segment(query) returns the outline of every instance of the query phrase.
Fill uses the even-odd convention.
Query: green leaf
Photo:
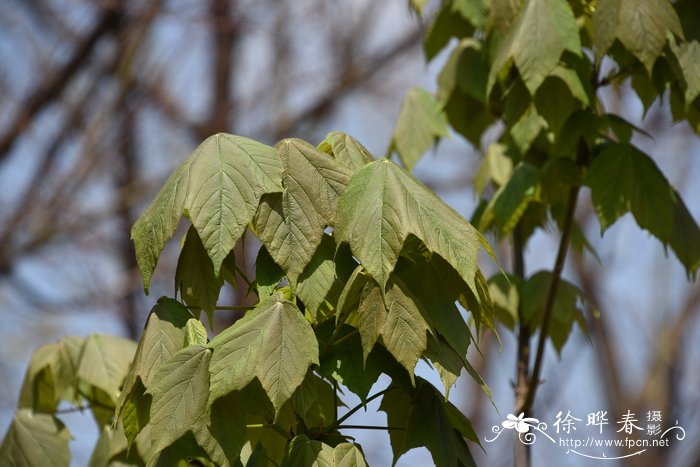
[[[359,259],[364,267],[375,279],[383,290],[396,263],[405,239],[411,234],[421,239],[427,248],[443,257],[460,275],[477,297],[475,278],[478,269],[477,258],[480,245],[490,252],[490,247],[482,235],[453,209],[443,202],[439,197],[392,162],[385,160],[371,163],[359,170],[352,178],[345,193],[341,196],[338,205],[338,218],[335,232],[339,242],[348,242],[355,257]]]
[[[138,466],[143,465],[143,461],[136,449],[132,450],[128,450],[127,441],[123,431],[120,426],[113,428],[106,426],[101,429],[100,436],[91,456],[89,463],[89,467],[105,467]]]
[[[265,196],[253,221],[257,235],[264,243],[273,259],[286,273],[291,285],[295,287],[299,276],[311,259],[321,241],[325,227],[334,224],[338,196],[343,192],[352,172],[327,154],[322,152],[306,142],[298,139],[287,139],[280,142],[276,147],[284,168],[282,181],[283,193]]]
[[[144,286],[147,291],[159,257],[168,239],[175,233],[180,218],[184,213],[192,222],[213,264],[214,274],[218,276],[222,263],[253,218],[262,194],[282,191],[281,182],[283,167],[273,148],[244,137],[219,133],[206,139],[170,177],[156,198],[133,226],[131,234],[135,244],[137,260],[143,277]]]
[[[128,446],[130,447],[138,435],[143,431],[150,419],[150,410],[152,399],[151,394],[145,394],[146,389],[138,376],[136,382],[124,398],[123,403],[121,396],[116,412],[122,423],[124,433],[126,437]]]
[[[496,188],[506,184],[512,175],[513,171],[513,160],[506,155],[506,145],[495,143],[489,146],[475,176],[474,185],[474,190],[478,195],[482,195],[486,188],[489,182],[493,182]]]
[[[489,93],[498,77],[512,58],[530,93],[534,94],[547,76],[553,71],[565,50],[578,55],[582,53],[577,23],[569,4],[564,0],[526,0],[508,33],[499,46],[489,75],[488,84]]]
[[[503,273],[499,273],[489,278],[489,288],[491,297],[493,301],[493,309],[500,322],[504,324],[509,330],[515,330],[515,324],[519,321],[518,308],[520,299],[518,286],[520,279],[515,276],[506,275]]]
[[[210,367],[212,401],[235,390],[243,389],[255,376],[260,381],[277,413],[302,382],[311,364],[318,364],[318,346],[313,330],[308,322],[294,304],[277,296],[273,296],[259,304],[255,309],[250,311],[240,320],[213,339],[208,346],[214,351]]]
[[[540,192],[539,170],[530,164],[522,163],[516,168],[509,181],[498,189],[484,211],[480,226],[482,230],[488,229],[495,220],[498,224],[499,229],[503,234],[511,231],[522,217],[529,204],[539,200]]]
[[[471,35],[474,29],[467,19],[459,12],[455,10],[454,6],[447,2],[445,3],[428,26],[425,35],[423,45],[426,61],[432,60],[442,49],[446,47],[452,37],[463,37]]]
[[[402,163],[408,170],[412,170],[419,159],[440,137],[448,136],[448,126],[446,117],[436,98],[420,88],[411,88],[405,95],[392,137],[389,153],[396,151]]]
[[[215,400],[200,419],[196,423],[192,431],[197,442],[217,465],[223,466],[236,465],[240,459],[241,451],[246,439],[245,413],[239,393],[233,393]]]
[[[488,77],[488,67],[485,62],[481,43],[472,38],[466,38],[461,41],[453,51],[438,77],[438,100],[443,104],[447,103],[457,87],[466,95],[482,103],[486,103],[486,88]]]
[[[383,397],[379,409],[386,412],[389,426],[405,428],[405,431],[395,430],[390,430],[389,434],[394,455],[394,464],[404,453],[413,448],[424,446],[430,450],[435,464],[440,466],[475,465],[473,458],[462,436],[461,430],[466,430],[463,420],[456,418],[450,409],[449,414],[445,406],[449,404],[433,386],[421,378],[417,378],[415,393],[408,395],[400,390],[395,390]]]
[[[180,292],[183,301],[190,306],[199,308],[211,316],[218,300],[220,290],[224,282],[223,275],[217,276],[214,272],[213,265],[195,229],[192,225],[188,230],[178,261],[175,274],[175,290]]]
[[[346,133],[336,131],[328,133],[324,141],[319,144],[318,149],[334,157],[338,161],[346,167],[354,171],[375,160],[373,156],[362,144]]]
[[[37,412],[53,413],[61,399],[73,403],[78,403],[78,396],[75,390],[77,378],[76,372],[84,340],[83,338],[68,336],[55,343],[43,345],[35,351],[28,366],[20,393],[18,404],[18,408],[30,408]]]
[[[321,243],[299,279],[297,293],[306,307],[306,311],[310,313],[313,323],[317,322],[319,318],[317,314],[319,310],[324,303],[336,280],[336,271],[334,257],[336,247],[333,237],[324,234]]]
[[[357,311],[358,319],[358,325],[363,351],[363,358],[366,360],[380,336],[383,328],[386,321],[388,312],[382,296],[381,289],[374,280],[368,280],[362,290]]]
[[[359,332],[354,327],[344,326],[343,331],[339,332],[335,342],[322,341],[318,338],[322,348],[328,348],[320,357],[320,371],[323,376],[332,378],[342,384],[355,394],[364,402],[369,392],[381,373],[370,354],[365,361],[363,353],[363,348]],[[323,345],[330,345],[330,349]]]
[[[629,144],[610,144],[595,159],[589,169],[584,182],[591,187],[594,206],[603,231],[613,224],[619,217],[630,210],[641,227],[648,230],[664,243],[668,242],[674,227],[674,205],[677,201],[673,190],[664,176],[650,157]]]
[[[560,353],[569,336],[575,321],[582,322],[583,315],[578,305],[579,300],[582,300],[583,293],[579,288],[565,280],[560,280],[552,309],[551,320],[549,326],[549,335],[556,350]],[[547,299],[551,285],[552,275],[551,271],[539,271],[532,276],[521,286],[520,293],[523,322],[533,330],[541,326]]]
[[[154,397],[151,406],[152,441],[155,449],[159,451],[169,446],[193,427],[196,421],[205,414],[209,392],[209,365],[212,355],[211,350],[201,345],[192,345],[181,350],[175,354],[159,368],[155,375],[155,383],[146,391]]]
[[[256,269],[256,288],[260,300],[270,297],[283,279],[284,277],[284,271],[274,261],[266,248],[263,245],[258,252],[255,265]]]
[[[449,396],[450,390],[454,386],[464,367],[463,361],[464,357],[460,356],[443,338],[439,336],[435,337],[431,336],[428,340],[427,349],[425,355],[435,367],[439,375],[444,387],[446,400]]]
[[[334,451],[332,447],[319,441],[309,439],[306,435],[298,435],[290,442],[287,457],[281,466],[286,467],[329,467],[333,466]]]
[[[412,398],[412,409],[408,419],[408,423],[406,435],[406,445],[412,447],[424,446],[429,449],[436,465],[442,466],[472,465],[476,465],[464,440],[452,424],[452,420],[445,409],[445,400],[435,388],[425,381],[421,381],[417,388],[417,393]]]
[[[385,295],[385,301],[387,309],[386,318],[380,331],[384,346],[409,373],[412,378],[416,364],[427,347],[427,335],[430,331],[429,327],[417,306],[415,298],[401,281],[395,279],[390,282]],[[365,314],[379,311],[377,310],[367,310],[360,307],[360,315]]]
[[[132,341],[117,337],[103,334],[92,334],[85,340],[77,370],[77,376],[87,383],[104,391],[115,404],[119,397],[120,389],[128,371],[136,349],[136,344]]]
[[[596,55],[599,59],[610,49],[615,39],[619,39],[626,49],[642,62],[650,76],[656,59],[660,55],[670,33],[682,38],[683,34],[679,19],[671,3],[667,0],[598,0],[593,18],[594,33],[593,44]]]
[[[700,42],[696,41],[682,43],[674,52],[676,55],[682,71],[685,91],[684,98],[687,105],[691,104],[700,94]]]
[[[67,467],[70,462],[70,454],[68,444],[71,438],[70,433],[61,421],[52,415],[35,413],[28,409],[19,409],[10,426],[0,449],[0,464],[15,467],[34,467],[38,466],[55,467]]]
[[[195,318],[192,318],[187,321],[185,329],[185,347],[193,345],[206,345],[208,341],[208,334],[204,326],[201,321]]]
[[[144,333],[141,339],[143,344],[141,356],[136,362],[138,373],[145,387],[149,388],[154,381],[154,376],[162,364],[185,346],[186,327],[188,320],[193,317],[189,310],[173,299],[161,297],[150,313]]]

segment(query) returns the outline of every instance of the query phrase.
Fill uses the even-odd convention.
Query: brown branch
[[[11,121],[13,122],[0,138],[0,161],[7,157],[12,147],[18,138],[30,124],[34,116],[60,96],[70,81],[86,64],[100,38],[116,30],[121,22],[122,14],[120,9],[109,9],[104,12],[97,23],[76,48],[74,53],[64,66],[48,74],[47,79],[34,90],[21,106],[19,112]]]

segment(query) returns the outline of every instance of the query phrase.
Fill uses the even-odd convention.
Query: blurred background
[[[159,295],[171,295],[179,241],[171,241],[160,261],[148,296],[144,295],[128,231],[170,173],[206,136],[221,131],[247,136],[269,144],[292,135],[317,144],[331,129],[351,133],[378,157],[385,156],[404,93],[415,84],[434,92],[435,78],[446,58],[444,53],[426,66],[420,42],[427,22],[412,13],[406,0],[204,0],[0,0],[0,432],[4,434],[12,418],[24,370],[35,347],[63,336],[104,332],[138,339],[148,312]],[[583,417],[588,413],[607,409],[611,423],[629,410],[641,418],[649,411],[662,411],[666,427],[676,422],[686,430],[686,438],[635,460],[608,461],[611,466],[644,465],[700,466],[700,286],[687,277],[675,257],[625,216],[602,237],[586,193],[576,215],[600,257],[569,255],[564,277],[586,291],[589,335],[575,331],[560,357],[550,348],[535,413],[550,425],[559,410]],[[645,116],[639,98],[626,86],[605,90],[604,105],[652,134],[634,142],[650,154],[684,198],[696,221],[700,215],[700,141],[686,125],[673,125],[666,102],[657,102]],[[481,337],[482,358],[476,351],[470,358],[494,392],[494,405],[467,376],[460,379],[449,398],[471,418],[482,440],[509,414],[513,404],[512,382],[515,372],[515,338],[504,328],[501,347],[491,334]],[[471,184],[482,153],[500,130],[493,127],[478,148],[454,134],[421,160],[414,173],[469,219],[477,202]],[[98,433],[89,414],[69,414],[74,466],[86,465]],[[528,244],[526,262],[528,273],[552,266],[556,252],[557,233],[543,230]],[[599,462],[569,454],[562,448],[539,442],[533,447],[533,465],[593,465]],[[504,439],[472,449],[481,466],[512,466],[513,439]],[[373,466],[390,466],[392,457],[386,434],[354,432]],[[427,450],[411,450],[397,465],[431,465]],[[222,291],[221,304],[244,304],[252,298],[231,288]],[[508,245],[491,238],[505,267],[510,267]],[[252,273],[254,252],[235,256]],[[385,415],[371,412],[354,416],[385,424]],[[431,369],[421,365],[418,372],[439,384]]]

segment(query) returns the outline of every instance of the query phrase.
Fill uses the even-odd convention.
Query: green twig
[[[246,428],[264,428],[271,429],[279,434],[288,440],[291,439],[290,434],[277,424],[274,423],[270,424],[259,423],[261,424],[250,424],[246,425]]]
[[[329,426],[325,431],[329,432],[337,429],[341,424],[355,413],[362,408],[367,406],[370,402],[379,397],[399,387],[395,386],[391,386],[387,388],[369,397],[368,397],[366,401],[359,404],[351,409],[343,416],[334,423]]]
[[[338,429],[357,429],[376,430],[380,430],[385,431],[389,430],[398,431],[404,431],[407,429],[404,427],[382,426],[355,425],[340,425],[335,428]]]

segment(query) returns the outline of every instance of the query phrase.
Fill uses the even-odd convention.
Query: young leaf
[[[0,465],[4,465],[16,467],[34,467],[38,466],[55,467],[67,467],[70,462],[70,454],[68,444],[71,437],[70,433],[61,421],[52,415],[35,413],[28,409],[19,409],[12,422],[0,449]]]
[[[484,237],[470,224],[429,189],[409,175],[395,164],[387,160],[372,162],[356,172],[338,203],[338,216],[335,232],[339,242],[348,242],[355,256],[380,285],[384,289],[397,260],[405,239],[411,234],[421,239],[428,249],[442,256],[459,274],[477,297],[475,277],[478,268],[477,257],[480,246],[491,251]]]
[[[175,290],[179,290],[183,301],[191,306],[200,308],[211,316],[215,308],[224,279],[222,274],[217,277],[214,271],[213,265],[195,229],[192,225],[188,230],[178,261],[175,274]]]
[[[255,309],[248,312],[246,316],[217,336],[208,345],[214,352],[210,366],[212,401],[235,390],[243,389],[253,378],[258,377],[277,413],[302,382],[311,364],[318,364],[318,346],[313,330],[308,322],[294,304],[275,295],[259,304]]]
[[[169,446],[193,427],[196,421],[205,414],[209,392],[209,364],[212,354],[211,350],[201,345],[192,345],[179,351],[160,367],[155,376],[155,383],[146,391],[153,396],[151,408],[152,440],[155,449],[159,451]]]
[[[133,359],[136,348],[136,344],[132,341],[117,337],[103,334],[91,334],[85,341],[77,370],[77,376],[85,382],[104,391],[114,404],[119,396],[119,391]]]
[[[348,134],[340,132],[330,132],[323,141],[319,144],[318,149],[330,155],[334,156],[336,160],[354,172],[369,163],[375,160],[372,154],[360,143]]]
[[[169,178],[156,198],[133,226],[131,234],[135,244],[137,260],[143,277],[144,287],[147,291],[159,257],[167,241],[175,232],[180,218],[184,213],[192,222],[213,264],[214,274],[218,276],[222,263],[253,218],[262,194],[282,191],[281,182],[283,167],[273,148],[244,137],[219,133],[206,139],[178,169]]]
[[[387,318],[388,312],[380,288],[374,280],[370,280],[365,283],[360,296],[357,313],[358,317],[358,325],[363,351],[363,358],[366,360],[380,336]]]
[[[596,56],[600,59],[612,45],[615,39],[619,39],[626,49],[640,60],[650,75],[655,62],[664,47],[669,33],[683,38],[683,33],[679,19],[671,3],[667,0],[598,0],[593,18],[594,32],[593,40]]]
[[[288,139],[280,142],[276,147],[284,168],[282,183],[283,189],[281,194],[269,195],[264,198],[254,219],[255,230],[258,236],[262,240],[275,262],[281,266],[294,288],[299,276],[311,259],[321,241],[325,227],[334,223],[338,197],[344,190],[351,172],[332,157],[301,140]]]
[[[195,318],[192,318],[187,321],[185,331],[185,347],[193,345],[206,345],[208,338],[208,334],[204,326],[201,321]]]
[[[448,135],[448,125],[447,120],[437,100],[424,90],[417,88],[411,88],[407,93],[404,98],[388,152],[396,151],[403,165],[410,171],[425,152],[440,138]]]
[[[497,78],[512,58],[531,95],[533,95],[548,75],[553,71],[565,50],[580,56],[582,52],[577,24],[567,0],[526,0],[507,35],[499,46],[489,75],[487,88],[490,92]]]
[[[53,413],[61,399],[75,404],[79,403],[79,397],[76,390],[77,386],[77,377],[76,373],[85,339],[68,335],[56,343],[43,345],[35,351],[26,372],[23,384],[20,392],[18,408],[30,408],[36,412],[42,412]]]
[[[522,217],[529,204],[538,200],[540,192],[539,170],[530,164],[524,163],[516,168],[508,182],[499,188],[487,206],[482,216],[480,228],[484,230],[490,228],[493,222],[497,220],[499,231],[506,233],[511,231]]]

